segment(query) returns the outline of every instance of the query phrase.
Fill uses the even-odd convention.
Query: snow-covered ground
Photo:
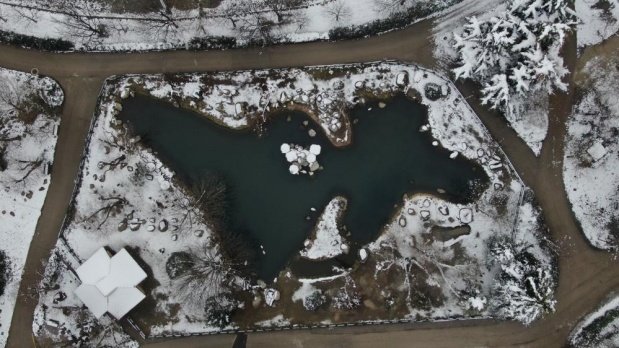
[[[619,29],[619,1],[615,0],[575,0],[575,9],[580,20],[578,27],[578,48],[597,44],[617,33]]]
[[[59,123],[59,109],[64,97],[62,91],[55,81],[30,74],[8,70],[0,68],[0,220],[0,249],[8,258],[10,265],[10,275],[4,294],[0,296],[0,347],[5,346],[26,258],[49,185],[50,176],[48,171],[51,167],[57,138],[55,133]]]
[[[374,306],[355,298],[347,304],[347,295],[361,290],[356,284],[360,277],[373,277],[371,291],[383,286],[410,292],[411,287],[381,278],[392,274],[385,259],[390,257],[407,272],[414,270],[425,285],[420,292],[429,287],[442,300],[421,311],[413,302],[402,303],[404,318],[415,318],[416,314],[435,319],[495,314],[493,295],[500,266],[486,267],[490,239],[500,237],[514,244],[527,244],[526,250],[543,266],[550,269],[550,257],[539,245],[537,210],[522,197],[526,190],[506,157],[448,79],[420,67],[390,62],[273,70],[182,74],[171,77],[163,75],[132,75],[112,78],[106,84],[89,143],[71,221],[61,236],[82,261],[104,245],[116,250],[130,246],[151,270],[147,299],[156,299],[156,304],[136,309],[142,322],[137,323],[151,335],[202,333],[222,330],[205,323],[203,308],[180,304],[174,289],[174,278],[167,268],[168,259],[174,252],[191,252],[194,246],[203,244],[217,252],[214,236],[200,215],[191,194],[140,140],[133,137],[115,117],[122,107],[121,100],[137,93],[143,93],[201,113],[215,122],[231,128],[242,128],[255,121],[261,121],[271,112],[282,110],[299,110],[307,112],[337,146],[347,144],[352,131],[347,111],[365,101],[405,94],[428,107],[428,123],[419,130],[433,135],[433,144],[447,149],[453,158],[462,156],[480,165],[489,178],[489,185],[482,187],[481,199],[469,205],[456,205],[428,195],[405,196],[400,212],[381,237],[365,249],[367,264],[356,270],[344,270],[338,275],[322,279],[298,280],[299,285],[306,283],[321,287],[337,306]],[[287,326],[307,318],[282,316],[273,313],[292,301],[304,300],[308,291],[291,290],[283,285],[295,281],[290,272],[285,272],[268,289],[264,283],[251,287],[254,297],[253,306],[245,305],[257,319],[248,326],[265,325]],[[327,206],[319,224],[316,236],[314,245],[330,244],[315,251],[322,257],[332,256],[330,246],[338,237],[336,200]],[[63,325],[73,327],[71,314],[67,317],[52,304],[54,293],[50,293],[39,302],[36,328],[45,327],[44,318],[53,318]],[[280,294],[280,299],[268,307],[262,299],[269,292]],[[56,281],[60,291],[69,293],[76,284]],[[236,290],[251,290],[238,278]],[[51,263],[46,272],[52,275],[57,266]],[[36,331],[44,336],[53,334],[44,328]],[[80,307],[74,312],[87,315]],[[62,254],[63,242],[56,249]]]
[[[332,258],[348,251],[348,247],[340,230],[339,220],[345,212],[347,204],[346,198],[342,197],[336,197],[328,203],[323,212],[319,218],[314,231],[313,236],[305,241],[305,247],[300,253],[301,257],[316,260]]]
[[[141,50],[164,49],[183,47],[194,37],[215,37],[219,36],[236,37],[238,43],[260,37],[256,28],[253,14],[242,16],[238,15],[239,10],[229,10],[236,4],[235,0],[226,0],[217,8],[203,8],[201,15],[197,9],[184,11],[170,7],[170,13],[163,16],[155,12],[147,15],[136,13],[115,13],[103,2],[95,2],[91,0],[80,0],[71,5],[76,8],[62,11],[72,13],[77,9],[78,14],[102,17],[106,18],[86,18],[82,21],[72,20],[67,15],[53,12],[58,10],[58,3],[38,0],[8,1],[0,4],[0,29],[38,37],[62,38],[76,43],[76,48],[91,50]],[[375,20],[389,17],[391,13],[376,3],[385,1],[369,0],[307,0],[300,8],[282,12],[287,24],[275,25],[270,36],[280,41],[295,42],[302,42],[328,39],[328,33],[332,28],[366,24]],[[266,5],[255,4],[250,11],[259,13],[266,20],[277,24],[277,17],[274,12],[267,10]],[[402,3],[408,6],[419,3],[428,3],[438,6],[444,6],[449,0],[408,0]],[[99,29],[104,28],[105,34],[101,36],[90,28]],[[232,21],[226,14],[235,11]],[[148,22],[145,18],[156,19],[160,22]],[[33,6],[36,10],[24,8],[24,6]],[[22,7],[11,6],[7,4],[15,4]],[[237,8],[244,6],[236,3]]]
[[[594,246],[604,249],[615,248],[619,245],[619,197],[617,193],[619,186],[619,140],[618,136],[619,122],[619,103],[615,95],[619,89],[619,71],[616,58],[605,59],[601,56],[589,62],[580,74],[585,78],[578,87],[584,92],[569,121],[563,172],[566,190],[574,212],[582,227],[584,234]]]
[[[619,346],[619,298],[616,294],[593,312],[588,315],[575,327],[570,336],[569,342],[575,347],[592,348],[609,348]]]

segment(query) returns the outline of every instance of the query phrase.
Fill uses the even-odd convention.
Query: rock
[[[315,137],[317,134],[317,132],[313,129],[309,129],[308,134],[311,137]]]
[[[121,221],[118,225],[118,231],[121,232],[125,231],[127,229],[128,225],[126,221],[127,220],[125,220]]]
[[[407,213],[408,211],[408,214],[412,216],[416,215],[415,209],[412,208],[408,208]]]
[[[444,189],[440,188],[438,188],[437,191],[439,194],[445,194],[446,192]]]
[[[340,248],[344,253],[348,253],[349,251],[349,246],[347,244],[343,243],[340,246]]]
[[[447,216],[445,215],[449,215],[449,210],[447,206],[441,205],[438,209],[441,214]]]
[[[386,103],[384,102],[379,102],[378,104],[379,108],[383,109],[384,108],[386,107]]]
[[[422,202],[422,206],[425,208],[426,208],[430,207],[431,203],[430,200],[426,199]]]
[[[266,288],[266,284],[263,280],[259,279],[257,280],[257,284],[260,288],[264,289]]]
[[[438,141],[433,141],[432,144],[434,146],[438,146],[439,145]]]
[[[310,239],[306,239],[304,242],[304,247],[307,248],[311,248],[311,247],[313,244],[311,240]]]
[[[450,155],[449,157],[452,159],[455,159],[458,155],[459,153],[457,151],[453,151]]]
[[[290,173],[294,175],[300,174],[299,173],[300,167],[296,164],[292,164],[289,168]]]
[[[308,126],[309,125],[309,121],[305,120],[304,119],[303,124],[304,126]]]
[[[262,302],[262,297],[260,296],[254,296],[252,303],[252,305],[254,308],[258,308]]]
[[[430,216],[430,211],[426,210],[422,210],[421,212],[420,210],[420,215],[423,221],[425,221],[429,220]]]
[[[265,299],[265,303],[269,306],[273,307],[274,306],[274,302],[279,300],[280,298],[280,293],[278,290],[271,288],[267,288],[269,289],[265,289],[264,295]]]
[[[318,162],[312,162],[310,165],[310,171],[312,171],[313,172],[318,170],[319,168],[320,170],[320,166]]]
[[[160,232],[164,232],[168,230],[168,224],[167,220],[163,219],[159,222],[158,228]]]
[[[405,227],[407,225],[407,221],[406,220],[403,216],[401,216],[398,221],[398,222],[401,227]]]
[[[494,183],[494,189],[498,191],[502,191],[504,187],[503,186],[501,183]]]
[[[461,222],[467,224],[472,222],[473,220],[473,213],[472,209],[468,208],[461,208],[459,212],[459,218]]]
[[[172,241],[177,241],[178,239],[178,235],[176,234],[172,234],[171,237]]]
[[[359,248],[358,254],[361,262],[364,263],[367,261],[369,255],[367,249],[363,248],[361,248],[360,250]]]
[[[485,151],[483,149],[479,148],[476,152],[478,157],[480,157],[480,158],[485,156]]]
[[[203,236],[204,235],[204,231],[202,230],[196,230],[194,233],[195,236],[198,237],[198,238]]]
[[[153,223],[157,220],[153,217],[152,217],[147,220],[151,223]]]
[[[316,144],[312,144],[310,147],[309,152],[317,156],[318,155],[320,155],[321,151],[321,146]]]
[[[156,228],[155,227],[154,225],[148,225],[146,228],[147,232],[154,232]]]
[[[120,96],[123,99],[127,99],[130,95],[129,89],[127,88],[126,88],[122,90]]]

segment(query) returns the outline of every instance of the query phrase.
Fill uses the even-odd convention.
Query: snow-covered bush
[[[527,325],[545,313],[554,311],[556,301],[552,298],[556,284],[553,275],[547,267],[542,266],[538,260],[528,251],[526,246],[515,245],[507,241],[499,241],[490,246],[490,263],[497,263],[500,267],[500,271],[494,285],[495,298],[492,305],[498,316],[517,320]]]
[[[343,309],[350,310],[355,309],[361,306],[361,298],[359,294],[355,291],[350,291],[343,287],[332,299],[332,306],[337,309]]]
[[[223,328],[230,324],[232,316],[239,306],[239,301],[235,299],[228,292],[221,295],[209,298],[205,304],[205,319],[208,324]]]
[[[568,6],[568,0],[512,0],[508,9],[498,15],[487,20],[479,20],[475,17],[469,18],[462,34],[454,34],[455,42],[454,47],[458,50],[460,65],[453,70],[457,78],[472,78],[483,84],[482,102],[509,113],[516,112],[514,101],[536,92],[551,93],[555,89],[564,90],[568,87],[561,79],[569,72],[563,65],[563,58],[558,54],[568,32],[576,25],[576,15]]]
[[[310,311],[314,311],[316,310],[323,305],[326,301],[326,297],[322,291],[318,290],[303,299],[303,304],[304,308]]]
[[[10,266],[9,261],[4,251],[0,250],[0,296],[4,295],[3,294],[10,275]]]
[[[170,278],[170,279],[174,279],[183,274],[189,271],[194,265],[193,257],[190,253],[182,251],[178,252],[173,252],[166,262],[166,272]]]

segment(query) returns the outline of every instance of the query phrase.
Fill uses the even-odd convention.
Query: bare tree
[[[253,13],[242,18],[237,28],[238,31],[241,36],[248,41],[253,42],[258,42],[265,46],[275,43],[276,39],[272,31],[277,24],[262,13]]]
[[[51,20],[64,26],[69,36],[79,39],[86,43],[99,42],[104,38],[109,36],[108,28],[101,18],[97,16],[99,9],[94,2],[83,2],[78,5],[68,2],[64,2],[59,5],[59,11],[64,12],[64,20],[53,19]]]
[[[352,12],[350,8],[344,0],[335,0],[325,6],[324,11],[329,17],[336,22],[340,22],[340,21],[344,22],[349,21],[352,15]]]
[[[303,4],[304,0],[263,0],[264,6],[272,11],[277,17],[277,23],[280,24],[284,22],[286,11],[288,11]]]
[[[181,274],[173,280],[172,286],[178,299],[183,303],[196,308],[204,308],[209,298],[216,296],[229,291],[229,286],[233,272],[232,268],[228,261],[219,251],[217,247],[208,242],[188,252],[191,256],[187,262],[191,264],[188,271]]]
[[[84,222],[93,221],[98,221],[99,223],[96,229],[100,229],[103,224],[108,220],[110,216],[113,216],[122,212],[125,206],[130,203],[124,198],[119,196],[113,196],[105,197],[101,196],[97,199],[103,203],[103,206],[84,219]]]
[[[10,116],[15,116],[19,117],[19,115],[29,113],[33,107],[33,103],[28,103],[29,95],[27,86],[24,85],[30,82],[24,82],[13,79],[3,79],[0,83],[0,110]]]
[[[142,11],[148,12],[150,15],[150,20],[146,21],[143,21],[143,32],[153,38],[164,41],[164,42],[174,38],[177,34],[179,29],[177,18],[165,1],[149,0],[134,0],[137,1]]]
[[[38,15],[39,11],[36,9],[29,7],[22,7],[16,6],[11,8],[14,12],[18,14],[20,18],[27,19],[25,20],[35,23],[39,22],[38,21]]]
[[[217,9],[218,13],[221,17],[223,19],[230,22],[235,29],[241,17],[245,16],[254,11],[258,10],[256,3],[248,0],[239,0],[235,1],[231,0],[227,0],[222,3]]]
[[[375,10],[382,13],[393,14],[404,11],[409,7],[412,6],[415,0],[374,0],[374,4]]]

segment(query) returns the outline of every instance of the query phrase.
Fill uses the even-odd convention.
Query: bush
[[[9,45],[11,45],[46,51],[70,51],[74,49],[74,43],[62,39],[46,38],[41,38],[0,30],[0,41]]]
[[[206,302],[205,307],[206,321],[208,324],[216,326],[222,329],[230,324],[232,316],[239,306],[239,301],[233,298],[231,294],[227,293],[221,295],[209,298]]]
[[[323,305],[326,301],[326,297],[321,290],[317,290],[303,300],[303,305],[306,309],[310,311],[314,311],[316,310]]]
[[[232,37],[220,36],[215,37],[195,37],[190,40],[188,44],[188,49],[193,50],[199,50],[222,49],[231,49],[237,46],[236,38]]]
[[[332,306],[337,309],[343,309],[350,310],[355,309],[361,306],[361,298],[359,294],[355,292],[350,292],[343,288],[333,299]]]
[[[397,29],[403,28],[412,24],[417,20],[455,4],[463,0],[448,0],[443,2],[438,3],[429,2],[417,3],[405,11],[397,13],[388,18],[375,20],[367,24],[352,26],[335,28],[329,31],[329,39],[333,41],[339,40],[356,39],[376,35]]]
[[[174,279],[190,270],[194,264],[192,256],[187,252],[182,251],[180,252],[175,252],[171,254],[166,263],[166,271],[170,279]]]
[[[0,296],[2,296],[9,279],[11,269],[10,268],[9,260],[4,251],[0,250]]]

